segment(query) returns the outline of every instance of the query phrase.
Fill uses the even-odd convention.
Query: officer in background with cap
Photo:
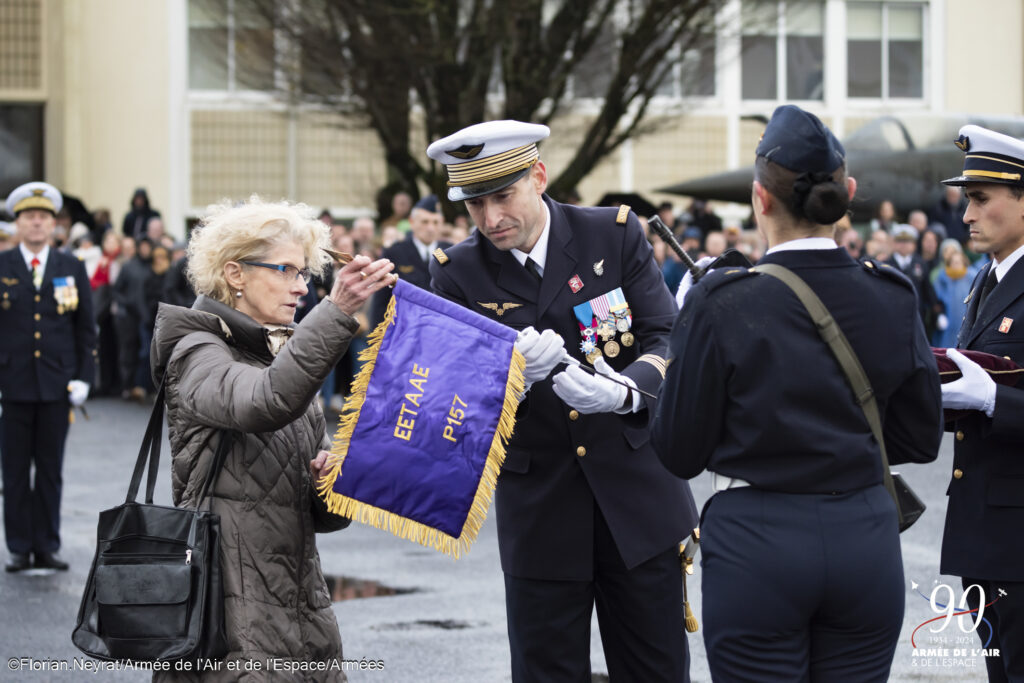
[[[443,219],[437,196],[432,194],[424,197],[416,203],[409,216],[410,230],[404,239],[394,244],[383,251],[382,257],[391,260],[395,265],[395,273],[405,281],[426,290],[430,290],[430,277],[428,266],[433,251],[438,248],[447,249],[452,243],[438,240]],[[392,294],[391,289],[385,288],[374,294],[371,311],[371,331],[383,320],[387,306]]]
[[[883,485],[880,449],[842,368],[799,298],[778,278],[743,267],[714,270],[688,290],[670,341],[671,362],[657,404],[651,437],[660,458],[677,476],[691,478],[708,469],[716,492],[705,506],[701,526],[704,637],[712,678],[717,681],[887,681],[902,623],[905,592],[896,506]],[[775,110],[756,152],[752,201],[756,221],[770,248],[756,266],[781,265],[801,278],[830,311],[864,369],[878,404],[889,462],[933,462],[941,440],[941,399],[937,369],[917,313],[913,286],[898,270],[870,261],[858,264],[832,238],[832,225],[847,211],[857,183],[847,176],[843,146],[816,116],[788,104]]]
[[[0,391],[2,398],[2,448],[3,508],[6,542],[11,557],[5,568],[9,573],[34,567],[66,570],[69,566],[59,557],[63,451],[69,422],[69,406],[80,406],[86,399],[94,376],[96,334],[89,281],[82,262],[49,246],[56,225],[55,216],[62,206],[62,196],[55,187],[39,181],[17,187],[7,198],[6,211],[14,215],[19,247],[0,253]],[[34,481],[29,475],[34,465]]]
[[[916,253],[919,235],[915,228],[907,224],[898,224],[893,227],[892,234],[894,251],[892,255],[885,263],[899,270],[910,279],[918,296],[919,312],[928,338],[931,338],[938,322],[938,318],[943,312],[944,308],[939,302],[930,278],[930,271],[920,255]]]
[[[985,647],[999,652],[999,657],[985,657],[990,681],[1024,681],[1024,550],[1017,541],[1024,526],[1024,387],[997,386],[983,369],[954,350],[946,351],[962,370],[962,378],[942,385],[943,406],[972,412],[946,427],[955,430],[954,455],[941,557],[941,573],[961,577],[971,610],[985,603],[984,616],[992,625],[992,638]],[[964,186],[969,203],[964,217],[974,251],[987,254],[993,259],[976,275],[956,346],[1006,357],[1024,366],[1024,173],[1024,142],[974,125],[963,126],[956,144],[966,152],[962,175],[943,181],[947,185]],[[983,644],[988,640],[988,629],[982,624],[977,630]]]
[[[430,145],[427,155],[447,166],[450,200],[464,201],[478,229],[467,239],[446,250],[437,250],[430,267],[434,292],[522,332],[516,345],[527,361],[524,374],[528,386],[496,491],[496,511],[514,681],[590,681],[590,625],[595,603],[611,681],[685,681],[689,677],[677,543],[689,535],[698,521],[689,485],[670,476],[650,448],[647,424],[651,401],[623,384],[654,393],[664,377],[666,342],[676,310],[636,216],[626,208],[582,208],[554,202],[545,193],[548,175],[535,144],[550,133],[546,126],[510,121],[494,121],[471,126]],[[573,366],[558,368],[565,358],[597,367],[598,377]]]

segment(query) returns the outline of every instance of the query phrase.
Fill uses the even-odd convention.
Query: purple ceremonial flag
[[[337,476],[326,497],[331,509],[457,556],[461,549],[468,548],[483,521],[504,455],[504,443],[511,435],[518,398],[522,390],[522,356],[513,350],[518,332],[467,309],[399,280],[385,320],[373,334],[365,368],[356,381],[334,448]]]

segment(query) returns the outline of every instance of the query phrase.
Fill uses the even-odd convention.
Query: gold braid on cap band
[[[22,200],[14,205],[13,210],[15,214],[21,211],[35,208],[47,210],[51,212],[56,213],[55,205],[52,200],[44,196],[34,195]]]
[[[539,152],[534,142],[530,144],[500,153],[486,158],[447,166],[449,178],[447,185],[458,187],[490,181],[509,175],[533,165],[539,158]]]

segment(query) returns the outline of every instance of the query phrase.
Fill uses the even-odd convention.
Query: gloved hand
[[[949,348],[946,355],[955,362],[961,371],[962,377],[952,382],[941,385],[943,409],[955,409],[978,410],[983,411],[988,417],[992,417],[994,411],[996,395],[996,383],[981,366],[966,357],[955,349]]]
[[[88,397],[90,388],[89,384],[79,380],[71,380],[68,385],[69,399],[72,406],[77,407],[82,406]]]
[[[568,405],[585,414],[612,412],[621,409],[629,398],[630,391],[625,387],[607,380],[603,376],[611,377],[635,386],[632,380],[612,370],[602,357],[595,362],[594,367],[599,375],[592,375],[572,364],[565,370],[555,375],[553,379],[554,392]]]
[[[944,331],[948,328],[949,322],[948,318],[944,313],[938,315],[936,322],[936,328],[940,331]]]
[[[525,357],[524,379],[527,391],[534,382],[544,380],[565,355],[564,342],[560,336],[551,329],[546,329],[540,334],[531,326],[520,331],[514,347]]]
[[[675,297],[679,310],[683,307],[686,295],[693,284],[692,274],[688,268],[677,290]],[[710,264],[715,258],[710,256],[705,256],[697,261],[696,265],[703,268]]]

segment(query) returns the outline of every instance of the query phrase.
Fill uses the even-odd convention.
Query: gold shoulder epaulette
[[[616,224],[625,224],[627,221],[629,212],[631,207],[623,203],[619,208],[616,218]]]
[[[450,259],[440,247],[437,247],[433,252],[433,256],[442,266],[448,263]]]

